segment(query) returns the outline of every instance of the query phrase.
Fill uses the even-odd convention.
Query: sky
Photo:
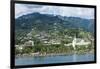
[[[38,12],[42,14],[49,14],[58,15],[65,16],[70,17],[68,16],[74,17],[78,17],[88,19],[94,19],[94,8],[90,8],[76,7],[71,7],[57,6],[53,6],[43,5],[29,4],[15,4],[15,18],[17,18],[23,15],[26,15],[32,13]]]

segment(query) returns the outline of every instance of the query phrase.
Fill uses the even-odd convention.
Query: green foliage
[[[85,19],[74,17],[70,17],[56,16],[44,14],[37,13],[33,13],[31,14],[22,16],[16,19],[15,20],[15,43],[16,45],[20,45],[23,44],[24,46],[24,43],[30,40],[29,36],[30,38],[31,36],[31,40],[34,41],[34,46],[32,47],[24,47],[22,50],[16,49],[16,52],[14,53],[18,54],[29,53],[27,54],[32,53],[38,52],[43,54],[44,53],[68,53],[73,51],[73,47],[72,46],[68,47],[65,47],[64,44],[67,44],[72,42],[74,36],[75,37],[76,35],[76,38],[81,38],[86,40],[91,41],[92,47],[90,46],[89,46],[86,48],[85,46],[81,46],[81,47],[76,46],[76,50],[79,51],[83,51],[88,49],[89,50],[93,49],[93,44],[92,45],[93,41],[90,39],[93,38],[93,34],[94,28],[93,29],[94,23],[93,25],[93,20],[89,19]],[[49,45],[45,45],[41,40],[41,39],[45,39],[46,38],[50,41],[52,39],[58,40],[61,41],[61,44],[57,45],[52,45],[54,44]],[[45,33],[44,35],[42,35],[44,38],[39,39],[39,37],[42,37],[40,36],[36,36],[36,35],[40,35],[42,32],[46,32]],[[28,36],[26,36],[30,33],[32,35]],[[46,33],[48,36],[44,36]],[[56,25],[54,24],[55,22],[56,24]],[[56,27],[56,31],[55,29]]]

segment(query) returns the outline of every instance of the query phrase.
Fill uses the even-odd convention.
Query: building
[[[61,41],[60,40],[52,39],[51,41],[50,39],[50,44],[61,44]]]
[[[86,45],[84,46],[91,44],[91,42],[89,41],[85,41],[84,39],[78,38],[74,38],[72,41],[72,43],[64,44],[64,46],[73,46],[74,49],[76,49],[76,45],[78,46],[82,46]]]
[[[23,45],[15,45],[16,49],[22,50],[23,49]]]
[[[34,46],[34,41],[30,40],[26,42],[25,41],[24,46]]]

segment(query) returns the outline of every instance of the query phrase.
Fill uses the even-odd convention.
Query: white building
[[[26,46],[34,46],[34,41],[30,40],[26,42],[23,44]]]
[[[23,48],[23,45],[15,45],[16,48],[20,50],[24,49]]]
[[[49,43],[54,44],[61,44],[60,40],[53,39],[49,41],[51,42]]]
[[[85,41],[84,39],[78,38],[74,38],[72,42],[73,43],[64,44],[64,46],[71,46],[72,45],[75,50],[76,48],[76,44],[78,46],[82,46],[91,44],[91,42],[89,41]]]

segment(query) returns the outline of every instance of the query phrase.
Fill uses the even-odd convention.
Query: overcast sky
[[[28,4],[15,4],[15,18],[17,18],[23,15],[26,15],[31,13],[38,12],[42,14],[50,14],[57,15],[68,16],[79,17],[87,19],[94,19],[94,9],[92,8],[87,8],[73,7],[67,7],[59,6],[61,7],[57,6],[52,6],[42,5]]]

